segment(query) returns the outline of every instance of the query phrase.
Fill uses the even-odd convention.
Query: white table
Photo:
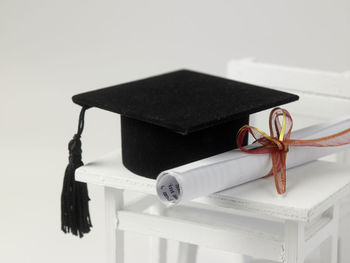
[[[124,261],[123,247],[123,231],[131,231],[153,236],[152,242],[154,249],[152,258],[150,262],[164,262],[164,243],[166,238],[181,241],[181,249],[178,262],[194,262],[196,245],[258,257],[278,262],[301,263],[310,252],[320,245],[324,246],[322,250],[322,261],[329,263],[337,263],[337,249],[339,214],[339,201],[349,193],[350,187],[349,165],[341,165],[328,162],[318,161],[287,171],[287,194],[282,197],[277,195],[272,177],[258,180],[205,197],[199,198],[186,205],[168,209],[164,208],[156,199],[155,180],[138,176],[129,171],[122,165],[120,153],[117,151],[79,168],[76,172],[76,180],[105,187],[106,216],[108,248],[108,263],[119,263]],[[124,190],[140,192],[149,196],[128,206],[124,205],[123,194]]]

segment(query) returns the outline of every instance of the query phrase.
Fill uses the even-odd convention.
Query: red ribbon
[[[286,162],[287,154],[289,150],[289,146],[302,146],[325,147],[342,146],[340,145],[350,144],[350,128],[338,133],[328,136],[320,138],[308,140],[296,140],[290,139],[290,137],[293,125],[293,121],[291,116],[287,110],[280,108],[275,108],[271,111],[269,121],[270,135],[255,127],[247,125],[244,125],[239,131],[237,135],[237,146],[243,151],[250,154],[270,154],[272,162],[272,168],[269,174],[274,176],[275,183],[278,194],[282,194],[286,192]],[[245,137],[248,131],[261,146],[251,149],[242,146]],[[283,117],[281,122],[279,117]]]

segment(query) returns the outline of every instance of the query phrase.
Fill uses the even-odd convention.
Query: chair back
[[[276,65],[257,62],[252,59],[243,59],[229,61],[227,73],[228,78],[236,80],[292,93],[299,95],[300,97],[299,101],[282,106],[290,112],[293,118],[294,129],[298,129],[341,116],[350,115],[350,72],[339,73]],[[268,118],[270,110],[251,115],[250,123],[268,132]],[[350,161],[350,154],[346,153],[338,155],[337,160],[342,162],[346,161]]]

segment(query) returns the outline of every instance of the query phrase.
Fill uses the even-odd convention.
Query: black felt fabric
[[[248,116],[234,121],[222,124],[206,129],[191,133],[185,136],[171,131],[165,128],[154,125],[123,116],[121,116],[122,146],[123,165],[136,174],[155,179],[160,172],[165,170],[230,150],[236,148],[235,134],[243,125],[248,123]]]
[[[249,114],[297,100],[298,96],[291,94],[209,75],[186,70],[181,70],[158,76],[88,92],[74,96],[73,101],[81,106],[94,107],[121,114],[122,153],[124,166],[136,174],[154,179],[161,171],[204,158],[236,148],[235,136],[240,127],[248,123]]]
[[[186,134],[220,124],[247,116],[252,113],[297,100],[298,96],[292,94],[255,86],[218,77],[186,70],[181,70],[162,75],[118,85],[77,95],[72,98],[78,105],[96,107],[172,130],[179,133]]]

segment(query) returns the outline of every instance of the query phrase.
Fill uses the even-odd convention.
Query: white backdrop
[[[93,232],[82,240],[60,233],[59,200],[64,169],[67,162],[67,144],[76,129],[79,108],[71,102],[70,97],[77,93],[180,68],[188,68],[224,76],[227,61],[233,58],[256,57],[259,61],[338,71],[350,70],[350,2],[329,0],[289,1],[265,0],[257,1],[217,0],[213,1],[193,0],[166,1],[162,0],[137,1],[69,0],[0,0],[0,179],[0,262],[104,262],[103,193],[99,187],[90,187],[91,205],[94,227]],[[119,118],[112,114],[89,109],[86,118],[86,129],[83,137],[84,157],[86,162],[119,146]],[[200,262],[213,261],[232,262],[234,256],[207,250],[200,254]],[[143,258],[146,252],[142,237],[130,236],[128,241],[136,243],[127,251],[142,249],[139,254],[129,255],[129,259]]]

